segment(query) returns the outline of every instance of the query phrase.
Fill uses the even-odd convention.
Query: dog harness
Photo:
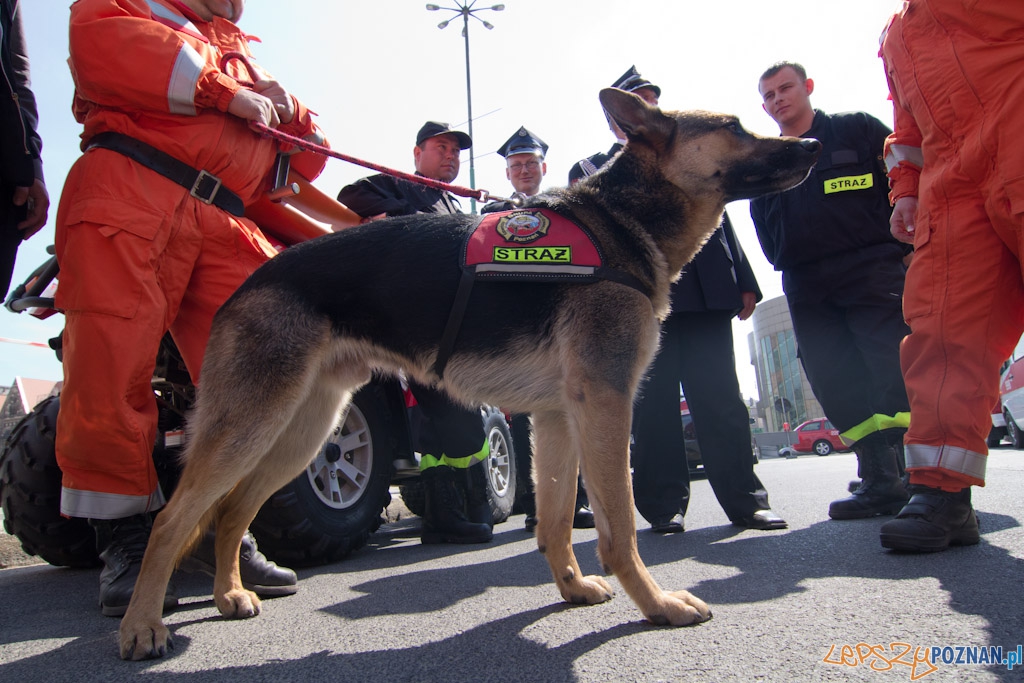
[[[652,293],[649,287],[632,274],[607,267],[600,245],[586,228],[552,210],[531,208],[486,214],[464,241],[461,253],[462,274],[445,329],[440,342],[434,369],[440,379],[453,350],[475,281],[564,282],[587,284],[602,280],[613,281],[633,288],[650,298]]]

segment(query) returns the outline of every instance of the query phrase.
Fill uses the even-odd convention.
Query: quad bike
[[[410,511],[423,514],[424,494],[419,478],[419,457],[412,445],[407,398],[399,379],[376,377],[355,395],[345,416],[302,474],[277,492],[263,505],[250,527],[261,549],[269,558],[291,566],[309,566],[336,562],[362,546],[382,522],[381,512],[391,502],[391,484],[397,484]],[[0,494],[5,530],[19,539],[25,551],[57,566],[88,567],[99,563],[92,529],[85,520],[60,516],[61,475],[54,452],[59,395],[45,399],[17,424],[0,450]],[[158,433],[152,456],[165,494],[172,492],[179,474],[178,455],[184,444],[186,414],[193,404],[195,392],[187,370],[169,335],[160,344],[152,386],[159,411]],[[262,201],[248,214],[282,248],[327,231],[318,221],[338,228],[357,223],[359,218],[301,178],[285,173],[295,199],[288,202]],[[512,441],[505,415],[495,408],[483,407],[481,411],[491,455],[485,465],[486,490],[494,523],[504,522],[511,513],[515,496],[516,466]],[[58,269],[55,256],[50,258],[12,292],[4,306],[16,313],[27,311],[40,318],[52,316]],[[49,341],[61,359],[61,337]]]

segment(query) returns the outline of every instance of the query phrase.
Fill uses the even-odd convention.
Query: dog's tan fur
[[[669,312],[669,284],[718,226],[726,202],[788,188],[804,179],[816,156],[817,148],[792,138],[762,138],[743,131],[734,117],[696,112],[665,113],[620,90],[604,90],[600,100],[630,139],[625,151],[612,164],[583,183],[539,201],[570,212],[596,236],[612,266],[633,275],[650,289],[650,297],[615,282],[560,286],[558,308],[548,317],[545,335],[508,340],[499,353],[463,352],[456,346],[440,385],[467,406],[484,402],[533,415],[538,547],[546,556],[562,598],[571,603],[595,604],[609,599],[614,591],[604,577],[583,575],[572,551],[571,534],[577,474],[582,469],[595,515],[603,570],[615,575],[649,622],[684,626],[710,619],[709,606],[686,591],[661,591],[644,566],[637,551],[628,452],[633,397],[658,344],[660,322]],[[199,402],[193,417],[183,476],[169,504],[157,518],[132,600],[120,628],[120,656],[132,660],[164,655],[171,638],[160,618],[165,587],[176,564],[209,524],[216,528],[215,603],[224,617],[245,618],[260,613],[260,600],[242,587],[237,566],[241,538],[264,500],[297,475],[324,441],[355,390],[369,380],[372,371],[402,372],[422,383],[439,382],[432,369],[438,347],[410,353],[375,339],[343,334],[331,319],[304,308],[302,295],[271,286],[242,287],[217,316],[206,353]]]

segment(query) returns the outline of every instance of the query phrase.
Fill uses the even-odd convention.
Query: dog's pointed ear
[[[656,146],[670,134],[673,123],[671,117],[664,115],[658,107],[650,105],[637,95],[615,88],[605,88],[600,91],[599,98],[603,107],[629,140],[642,141]]]

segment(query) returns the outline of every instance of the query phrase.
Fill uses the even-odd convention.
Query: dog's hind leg
[[[579,467],[578,452],[573,443],[566,416],[559,412],[538,412],[533,415],[535,447],[533,467],[538,524],[536,530],[538,546],[547,559],[557,586],[564,600],[577,604],[596,604],[610,599],[613,594],[612,588],[604,578],[597,576],[583,576],[572,548],[572,521],[576,506],[576,490]]]
[[[614,574],[648,620],[654,624],[679,626],[702,622],[710,618],[711,614],[706,604],[686,591],[668,593],[659,588],[640,558],[636,540],[636,525],[629,464],[629,439],[631,423],[631,398],[616,389],[598,382],[587,382],[582,400],[574,401],[569,424],[580,447],[581,465],[598,532],[598,556],[606,571]]]
[[[239,551],[243,536],[264,502],[276,491],[299,475],[327,438],[351,399],[352,393],[339,387],[333,382],[320,380],[292,420],[255,469],[239,482],[218,506],[216,516],[216,573],[214,583],[214,600],[221,614],[229,618],[246,618],[260,613],[260,600],[254,593],[244,588],[240,578]]]

